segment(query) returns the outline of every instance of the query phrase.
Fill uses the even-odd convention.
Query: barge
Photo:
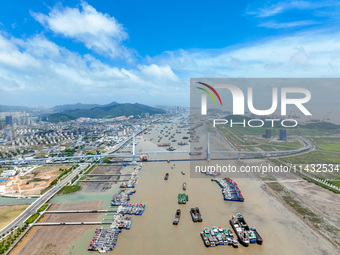
[[[173,221],[173,225],[178,225],[181,215],[181,210],[179,209],[177,209],[174,220]]]
[[[157,146],[160,147],[169,147],[172,145],[169,143],[158,143]]]
[[[223,245],[227,246],[228,245],[232,246],[231,245],[235,248],[239,247],[238,246],[238,243],[233,237],[232,231],[230,229],[222,228],[221,226],[215,227],[217,226],[213,226],[211,229],[207,228],[204,228],[204,229],[200,234],[203,242],[206,247],[214,247],[219,245]]]
[[[243,246],[248,247],[249,245],[249,237],[247,233],[244,229],[242,229],[236,217],[233,215],[232,217],[231,215],[230,223],[238,239],[238,240]]]
[[[263,240],[259,233],[258,232],[255,226],[252,226],[250,229],[253,231],[256,237],[256,240],[257,244],[261,245],[263,244]]]
[[[192,218],[193,222],[201,222],[203,221],[200,211],[198,207],[194,207],[196,208],[191,208],[190,210],[190,214]]]
[[[178,196],[178,204],[186,204],[186,203],[188,200],[188,196],[184,193],[179,193]]]

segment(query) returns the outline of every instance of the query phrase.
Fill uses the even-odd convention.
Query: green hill
[[[113,103],[115,104],[111,104],[104,106],[100,107],[96,107],[89,109],[80,109],[65,111],[49,115],[49,122],[62,122],[76,119],[81,117],[92,118],[113,118],[121,116],[127,116],[134,115],[134,116],[147,113],[151,115],[156,114],[162,114],[166,112],[161,109],[135,103],[135,104],[126,103],[124,104]]]
[[[21,112],[25,111],[26,112],[32,112],[32,108],[21,106],[12,106],[0,105],[0,112],[14,112],[16,111]]]

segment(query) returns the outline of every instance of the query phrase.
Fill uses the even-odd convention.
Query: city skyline
[[[140,103],[150,105],[189,105],[189,78],[197,77],[339,77],[338,45],[337,18],[340,3],[332,1],[324,1],[316,3],[312,1],[250,1],[239,3],[217,3],[213,5],[186,3],[173,3],[170,7],[166,4],[151,1],[147,3],[129,2],[63,1],[26,3],[22,1],[1,3],[0,36],[0,83],[1,105],[22,105],[32,107],[79,103],[98,103],[105,104],[114,101],[121,103]]]

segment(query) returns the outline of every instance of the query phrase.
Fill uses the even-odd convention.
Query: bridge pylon
[[[206,160],[209,161],[210,161],[210,134],[211,133],[207,132],[207,143],[206,156]]]
[[[132,152],[133,156],[132,163],[136,163],[135,154],[136,156],[135,149],[135,134],[133,131],[132,139],[133,137],[132,141],[133,139],[132,144]]]

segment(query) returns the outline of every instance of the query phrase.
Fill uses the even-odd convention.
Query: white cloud
[[[154,58],[149,58],[149,63],[168,64],[173,71],[177,74],[181,74],[181,79],[188,79],[191,77],[339,77],[340,63],[340,44],[338,43],[340,39],[340,33],[330,35],[328,34],[319,34],[314,32],[310,34],[302,33],[298,35],[279,38],[268,40],[264,42],[253,42],[245,46],[241,46],[236,50],[234,46],[232,49],[227,48],[219,50],[204,50],[167,52]]]
[[[299,9],[308,10],[321,8],[326,7],[334,7],[335,5],[339,5],[339,3],[335,1],[330,0],[322,1],[298,1],[295,0],[291,1],[284,1],[278,2],[274,4],[268,4],[264,7],[257,8],[256,10],[248,10],[251,8],[248,8],[247,14],[255,16],[260,18],[264,18],[271,17],[289,10],[295,9]]]
[[[16,96],[23,94],[27,100],[34,95],[40,95],[40,97],[50,101],[49,104],[58,104],[59,99],[71,98],[73,102],[75,97],[85,100],[92,97],[103,98],[108,102],[116,100],[121,102],[160,103],[165,101],[160,96],[158,100],[152,100],[152,95],[162,95],[167,94],[167,98],[186,97],[186,92],[180,85],[180,80],[168,65],[139,65],[134,68],[129,69],[119,68],[105,64],[90,55],[83,56],[59,46],[40,35],[25,39],[10,38],[0,35],[0,91],[11,93]],[[2,99],[2,103],[7,99]],[[170,87],[172,88],[169,94]]]
[[[303,21],[285,22],[279,23],[274,21],[270,21],[259,24],[260,27],[264,27],[276,29],[287,28],[299,27],[304,26],[308,26],[318,24],[320,23],[315,21],[309,20],[303,20]]]
[[[50,13],[47,15],[40,13],[32,13],[33,17],[44,26],[59,35],[62,35],[68,38],[73,38],[85,44],[86,47],[100,54],[114,58],[118,57],[125,58],[130,58],[131,54],[129,50],[121,44],[121,43],[129,37],[122,25],[113,17],[111,17],[107,14],[100,13],[94,8],[85,2],[82,2],[79,8],[73,8],[57,6],[51,9]]]

